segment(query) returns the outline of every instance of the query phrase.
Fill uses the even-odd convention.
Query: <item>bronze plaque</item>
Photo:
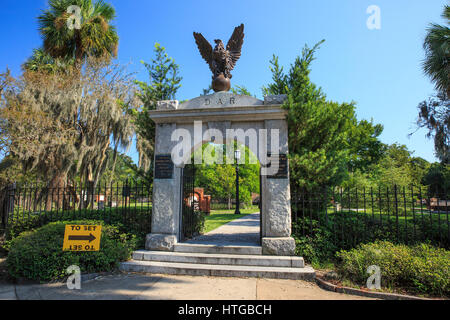
[[[270,168],[273,164],[278,163],[278,168],[279,168],[277,173],[273,175],[269,175],[268,178],[271,179],[287,179],[288,177],[288,169],[289,171],[288,164],[288,159],[287,154],[280,154],[274,155],[272,156],[269,152],[268,156],[270,160],[270,162],[268,166]]]
[[[170,153],[169,155],[156,155],[155,158],[155,179],[172,179],[173,177],[173,173],[174,165],[171,158],[171,157]]]

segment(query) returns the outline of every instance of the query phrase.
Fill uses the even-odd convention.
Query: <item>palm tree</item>
[[[49,54],[54,58],[75,58],[78,63],[82,62],[88,55],[99,57],[113,57],[117,56],[118,44],[118,36],[115,27],[110,24],[115,17],[115,11],[113,7],[102,0],[49,0],[49,8],[42,13],[38,18],[39,28],[44,40],[44,51]],[[67,21],[72,14],[67,12],[68,8],[73,5],[75,5],[81,8],[81,24],[80,28],[72,28],[72,31],[67,25]]]
[[[42,49],[43,48],[33,49],[33,55],[23,64],[22,68],[25,70],[37,72],[37,71],[41,71],[51,73],[62,72],[69,71],[69,67],[74,66],[75,58],[54,58],[49,54]]]
[[[445,93],[450,97],[450,27],[436,24],[433,23],[429,28],[424,43],[425,54],[426,56],[423,65],[424,72],[429,76],[439,92]],[[446,5],[442,17],[447,20],[447,23],[450,24],[450,6]]]

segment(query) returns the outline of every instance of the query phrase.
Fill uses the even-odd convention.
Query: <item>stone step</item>
[[[279,267],[283,267],[304,268],[304,261],[302,257],[280,256],[246,255],[226,254],[197,253],[175,252],[151,251],[140,250],[133,252],[132,259],[138,261],[148,261],[171,262],[181,263],[202,264],[227,265],[254,266]]]
[[[174,245],[174,252],[195,253],[200,253],[223,254],[248,255],[262,255],[262,248],[259,246],[250,246],[228,245],[223,246],[217,245],[195,244],[183,243],[179,243]]]
[[[140,261],[132,260],[120,264],[120,270],[127,272],[150,273],[163,274],[180,275],[203,276],[232,277],[251,277],[264,278],[281,279],[308,280],[312,281],[315,277],[315,273],[314,269],[308,266],[301,268],[275,267],[249,266],[224,265],[204,264],[178,263],[170,262],[148,261]]]

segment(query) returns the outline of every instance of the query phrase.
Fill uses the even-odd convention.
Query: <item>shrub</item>
[[[145,244],[145,238],[147,234],[151,232],[151,219],[152,211],[151,207],[143,207],[141,208],[130,208],[126,210],[123,208],[110,208],[103,210],[76,210],[60,212],[45,212],[30,215],[26,212],[15,211],[10,218],[8,226],[7,240],[13,239],[23,232],[34,230],[51,222],[88,219],[101,221],[108,225],[116,226],[121,233],[130,233],[136,235],[139,248],[143,248]],[[5,248],[9,249],[9,240]]]
[[[450,251],[443,249],[434,247],[428,244],[419,244],[414,246],[398,245],[385,241],[378,241],[378,242],[367,244],[363,244],[354,249],[347,251],[341,251],[336,254],[339,261],[337,265],[337,271],[344,279],[349,280],[360,285],[365,285],[369,276],[366,272],[367,268],[372,265],[376,265],[380,267],[381,271],[381,283],[383,287],[403,289],[412,292],[423,293],[441,296],[450,296]]]
[[[136,245],[136,240],[134,235],[120,233],[117,227],[104,225],[102,221],[83,220],[79,221],[58,222],[50,223],[34,231],[25,232],[20,235],[11,241],[10,250],[7,259],[8,272],[14,278],[24,278],[41,281],[49,281],[64,278],[66,275],[66,268],[72,265],[78,265],[83,273],[110,271],[114,270],[117,266],[118,262],[128,260],[132,251]],[[102,224],[102,233],[100,247],[100,251],[96,252],[71,252],[62,250],[65,228],[65,224],[74,224],[87,225]]]
[[[314,266],[318,266],[324,263],[332,261],[337,250],[337,248],[334,244],[332,237],[332,233],[325,227],[321,227],[318,221],[314,220],[308,221],[305,219],[299,219],[293,223],[293,236],[296,242],[296,255],[301,256],[309,263],[310,263]]]

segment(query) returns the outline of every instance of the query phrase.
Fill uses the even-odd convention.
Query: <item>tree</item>
[[[440,161],[445,164],[450,164],[450,101],[445,94],[441,92],[435,97],[430,98],[426,101],[421,102],[418,107],[419,111],[419,116],[417,122],[418,127],[427,129],[427,138],[433,138],[434,144],[435,154]]]
[[[291,66],[289,72],[285,74],[275,55],[271,61],[272,83],[263,88],[263,94],[268,95],[286,94],[288,98],[284,105],[288,112],[287,118],[289,131],[288,130],[291,181],[298,187],[315,187],[335,185],[341,184],[348,175],[349,170],[366,167],[377,160],[381,156],[382,146],[378,139],[383,127],[364,120],[358,121],[355,114],[355,103],[338,103],[327,100],[325,94],[311,82],[309,76],[315,52],[323,42],[322,40],[312,48],[305,47],[302,53]]]
[[[256,97],[256,96],[251,94],[245,86],[236,85],[230,89],[231,92],[236,95],[244,95]],[[212,90],[212,85],[209,85],[209,87],[205,89],[203,89],[203,92],[199,95],[204,96],[210,94],[213,89]]]
[[[131,158],[125,154],[118,152],[111,148],[110,147],[108,151],[107,151],[109,159],[117,159],[114,161],[108,161],[107,166],[104,173],[101,177],[99,185],[104,186],[108,188],[113,185],[119,183],[125,183],[126,180],[128,180],[130,185],[133,182],[141,185],[142,180],[138,174],[138,168]]]
[[[53,58],[50,54],[46,53],[43,49],[39,48],[40,49],[34,49],[31,57],[23,64],[22,69],[30,71],[38,71],[52,73],[64,73],[72,68],[75,64],[75,60],[67,58]]]
[[[373,165],[377,163],[384,155],[386,147],[379,139],[379,137],[383,130],[383,126],[380,124],[374,124],[373,121],[362,120],[358,122],[355,118],[353,121],[352,130],[351,130],[348,144],[350,149],[349,164],[348,168],[351,173],[357,170],[366,171]]]
[[[78,119],[77,124],[80,133],[77,140],[76,145],[78,152],[77,167],[84,176],[87,184],[95,190],[98,182],[106,167],[108,159],[108,150],[111,144],[114,146],[114,159],[117,155],[117,151],[119,147],[126,149],[131,143],[134,132],[131,113],[137,107],[139,102],[135,94],[136,90],[133,75],[126,72],[125,68],[117,64],[113,64],[105,60],[88,60],[81,76],[81,82],[79,87],[83,93],[75,106],[75,111]]]
[[[137,108],[134,80],[123,67],[104,60],[87,59],[83,69],[66,73],[25,72],[21,79],[13,82],[4,90],[0,104],[1,133],[4,137],[6,154],[19,158],[28,167],[41,173],[44,180],[49,182],[49,190],[66,184],[69,175],[72,179],[79,174],[88,189],[95,188],[109,161],[107,151],[112,143],[116,152],[119,146],[128,147],[134,132],[130,114],[132,109]]]
[[[8,185],[13,183],[24,184],[37,184],[39,174],[36,170],[32,171],[24,171],[22,164],[18,158],[11,156],[7,156],[2,159],[0,163],[0,190],[2,190]]]
[[[446,164],[450,164],[450,104],[449,100],[450,96],[450,27],[435,24],[431,24],[424,42],[425,56],[423,67],[425,74],[429,76],[434,84],[437,91],[436,95],[420,103],[418,107],[419,111],[419,116],[417,122],[418,128],[427,128],[427,138],[434,138],[435,153],[442,163]],[[450,6],[446,5],[443,14],[443,18],[447,20],[448,25],[450,22]]]
[[[424,72],[430,77],[435,86],[437,91],[445,93],[447,97],[450,96],[450,79],[449,75],[450,71],[450,27],[445,26],[432,23],[427,31],[427,35],[423,45],[425,52],[425,58],[423,65]],[[442,16],[450,25],[450,6],[446,5]]]
[[[133,125],[130,118],[131,110],[135,108],[134,81],[124,68],[111,62],[111,58],[117,56],[118,38],[115,27],[110,24],[115,17],[114,8],[103,1],[87,0],[49,0],[49,6],[38,18],[39,27],[43,40],[43,48],[34,50],[33,55],[23,66],[24,74],[7,98],[3,100],[4,124],[7,149],[8,153],[20,159],[26,166],[39,172],[44,180],[50,180],[49,189],[68,183],[67,178],[81,177],[88,189],[95,188],[109,160],[116,161],[118,147],[126,148],[130,143],[133,132]],[[68,23],[73,12],[68,12],[72,5],[80,8],[80,25],[70,29]],[[18,122],[21,112],[24,116],[31,115],[39,122],[28,121],[27,134],[22,129],[23,125]],[[107,151],[111,144],[114,150],[111,160]],[[34,148],[28,146],[33,142]]]
[[[74,93],[64,85],[63,77],[48,76],[48,73],[25,73],[18,81],[7,74],[0,75],[1,81],[4,85],[0,99],[0,130],[2,137],[2,149],[6,157],[10,157],[21,160],[25,170],[37,170],[41,177],[50,181],[50,186],[54,187],[58,184],[63,184],[76,154],[74,144],[77,133],[77,129],[70,125],[70,113],[66,113],[67,109],[63,108],[67,103],[73,101],[70,96]],[[55,121],[55,114],[58,114],[60,121]]]
[[[377,185],[386,188],[390,188],[396,185],[400,187],[407,187],[413,185],[413,181],[411,163],[411,156],[412,154],[405,145],[394,144],[389,146],[388,145],[384,155],[377,165],[372,168],[375,173],[374,177]]]
[[[428,161],[420,157],[411,157],[410,160],[412,184],[416,186],[419,186],[423,184],[423,179],[425,175],[428,171],[431,165]]]
[[[226,164],[226,145],[204,144],[201,149],[197,149],[194,154],[203,150],[203,164],[196,166],[195,186],[204,188],[206,193],[211,195],[213,200],[227,200],[229,210],[232,206],[232,199],[234,199],[236,190],[236,173],[235,166],[230,164]],[[245,164],[239,164],[239,192],[241,203],[251,206],[251,197],[252,193],[259,193],[259,164],[252,164],[255,162],[254,155],[250,152],[248,148],[241,146],[240,148],[246,159]],[[208,162],[209,156],[215,159],[218,148],[222,148],[223,164],[211,164],[212,161]],[[212,147],[211,151],[206,149]]]
[[[253,96],[248,90],[245,86],[244,86],[237,85],[232,88],[231,87],[231,92],[236,95],[240,95]]]
[[[423,184],[428,186],[428,197],[439,197],[447,199],[450,194],[450,165],[435,163],[431,165],[423,178]]]
[[[101,0],[49,0],[49,9],[45,10],[38,18],[39,29],[44,41],[43,47],[44,51],[54,58],[67,59],[74,58],[78,64],[89,56],[108,58],[117,56],[118,44],[118,36],[115,27],[110,23],[115,17],[115,10],[111,5]],[[72,14],[67,12],[69,7],[75,5],[81,9],[81,15],[80,28],[68,28],[67,22]]]
[[[155,124],[150,118],[149,111],[155,110],[157,101],[175,99],[176,93],[181,86],[180,83],[182,79],[179,75],[179,66],[175,63],[174,59],[168,56],[165,49],[159,43],[155,43],[154,50],[155,58],[149,63],[141,62],[145,67],[149,74],[150,83],[139,81],[135,81],[139,88],[137,95],[141,100],[143,104],[142,108],[134,112],[134,121],[136,129],[137,143],[137,149],[139,153],[139,167],[141,170],[141,175],[145,177],[150,181],[152,180],[152,163],[154,154],[155,134]]]

